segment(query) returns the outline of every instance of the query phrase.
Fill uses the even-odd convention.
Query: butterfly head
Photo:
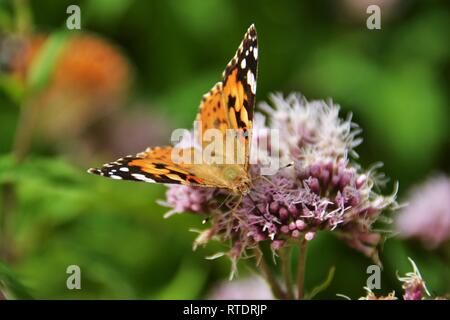
[[[251,187],[251,181],[248,179],[246,179],[237,184],[235,190],[232,191],[235,193],[237,193],[244,196],[250,193]]]
[[[251,180],[248,176],[247,172],[245,171],[243,167],[239,166],[225,166],[222,172],[222,176],[225,178],[227,187],[231,190],[232,193],[239,195],[245,195],[249,193],[251,186]]]

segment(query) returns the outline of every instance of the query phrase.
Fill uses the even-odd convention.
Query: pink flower
[[[188,212],[199,213],[207,212],[209,207],[208,201],[211,199],[215,190],[210,188],[194,187],[186,187],[182,185],[171,185],[168,189],[166,195],[166,201],[158,201],[162,205],[172,207],[173,209],[166,213],[164,217],[168,217],[176,213]]]
[[[217,300],[272,300],[273,298],[271,291],[267,284],[260,278],[256,277],[253,277],[242,280],[227,282],[223,282],[216,286],[209,295],[208,299]]]
[[[420,300],[424,299],[424,294],[431,296],[427,289],[418,269],[416,265],[412,259],[408,258],[413,268],[413,272],[409,272],[403,277],[397,277],[403,283],[402,287],[404,290],[403,300]]]
[[[397,219],[397,229],[403,237],[412,237],[420,239],[428,248],[434,248],[450,238],[450,178],[440,175],[432,178],[422,186],[414,188],[409,197],[408,206],[402,210]]]
[[[203,212],[210,218],[211,228],[206,232],[201,233],[195,244],[203,244],[213,238],[225,243],[230,243],[232,249],[228,255],[234,260],[246,255],[247,250],[254,248],[262,241],[268,241],[274,251],[278,250],[296,240],[306,239],[311,242],[318,230],[338,231],[342,238],[354,248],[377,260],[376,248],[382,238],[371,230],[371,226],[385,209],[396,208],[395,193],[387,196],[376,193],[374,186],[381,182],[374,169],[362,170],[349,156],[358,157],[354,149],[362,140],[357,136],[360,131],[349,117],[344,120],[339,117],[339,107],[333,104],[320,101],[308,102],[296,94],[284,98],[280,95],[271,96],[273,107],[265,103],[262,107],[270,116],[267,120],[260,114],[255,115],[258,128],[269,128],[278,130],[280,138],[279,145],[270,145],[274,151],[278,147],[281,156],[280,163],[289,163],[293,165],[281,169],[273,175],[260,176],[261,163],[251,165],[250,170],[252,184],[251,193],[242,197],[232,195],[222,190],[205,191],[200,188],[181,186],[168,186],[166,205],[173,208],[169,213],[185,211]],[[268,153],[263,153],[264,157],[271,157]],[[259,131],[253,132],[256,136]]]

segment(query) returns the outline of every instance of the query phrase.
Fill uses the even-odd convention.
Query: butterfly
[[[227,134],[232,131],[231,139],[234,144],[232,151],[237,152],[237,157],[243,159],[243,161],[211,163],[195,163],[174,161],[174,152],[194,153],[193,147],[180,148],[169,146],[148,148],[144,151],[134,156],[127,156],[106,164],[99,168],[91,168],[87,172],[114,179],[138,181],[144,182],[220,188],[226,189],[235,194],[245,195],[249,193],[251,185],[251,179],[249,175],[249,161],[253,112],[255,101],[258,58],[258,49],[256,29],[252,24],[248,29],[235,55],[227,65],[222,76],[222,81],[218,82],[208,93],[203,96],[196,119],[200,123],[201,131],[205,132],[210,129],[214,129],[224,138],[231,138]],[[228,156],[227,149],[220,149],[218,157],[224,159]],[[207,142],[200,137],[200,145],[206,148]]]

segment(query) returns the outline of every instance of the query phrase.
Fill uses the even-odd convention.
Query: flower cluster
[[[272,106],[265,104],[260,105],[260,109],[270,116],[266,119],[263,114],[256,114],[254,120],[254,129],[268,128],[278,130],[279,136],[279,145],[270,145],[270,151],[259,153],[265,155],[258,159],[259,164],[251,165],[250,171],[252,186],[250,193],[242,197],[233,196],[222,190],[213,190],[183,186],[169,186],[165,203],[173,209],[169,213],[179,213],[187,211],[205,213],[209,218],[212,227],[199,235],[196,244],[204,244],[213,237],[231,244],[230,258],[236,259],[244,255],[248,249],[256,248],[260,241],[269,241],[274,252],[294,241],[311,241],[317,232],[323,230],[334,230],[349,244],[377,261],[377,246],[382,237],[370,228],[380,215],[383,209],[396,207],[395,192],[389,196],[379,195],[374,189],[375,185],[383,182],[383,176],[375,173],[376,166],[368,170],[363,170],[352,160],[357,158],[354,148],[363,141],[357,136],[360,131],[349,116],[346,120],[339,118],[339,107],[331,102],[316,101],[308,102],[295,93],[284,98],[280,95],[271,96]],[[279,156],[281,167],[274,175],[260,176],[261,163],[267,163],[274,154]],[[255,130],[254,134],[270,131]],[[256,139],[264,139],[268,137],[256,136]]]

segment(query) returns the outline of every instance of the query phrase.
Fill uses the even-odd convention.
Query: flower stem
[[[17,208],[17,194],[15,181],[11,181],[0,185],[0,259],[6,262],[11,262],[14,256],[13,249],[13,240],[10,233],[11,222]],[[24,101],[20,107],[20,111],[19,120],[17,124],[13,145],[11,152],[15,164],[19,164],[23,162],[30,150],[37,114],[37,107]]]
[[[11,181],[0,185],[0,205],[0,259],[8,263],[12,258],[12,239],[9,230],[16,207],[17,198],[15,181]],[[15,164],[20,164],[25,158],[30,148],[34,123],[34,107],[24,104],[21,107],[19,118],[14,139],[14,143],[11,152]]]
[[[269,267],[265,261],[263,256],[259,248],[255,250],[256,256],[256,264],[259,270],[266,281],[270,287],[273,294],[275,298],[280,300],[285,299],[285,294],[282,290],[279,284],[275,278]]]
[[[299,253],[297,269],[297,299],[301,301],[304,297],[304,282],[305,264],[306,258],[307,240],[303,239],[300,243],[299,249]]]
[[[24,160],[30,149],[32,138],[36,123],[37,113],[37,106],[28,103],[24,103],[21,107],[19,118],[14,139],[13,148],[12,152],[16,163],[20,163]]]
[[[29,2],[28,0],[15,0],[13,3],[15,8],[16,20],[16,31],[21,35],[29,33],[31,31],[32,23],[32,16],[30,7]]]
[[[16,186],[14,182],[7,182],[0,186],[0,258],[7,262],[11,261],[13,257],[13,242],[10,233],[10,228],[12,217],[16,210],[17,198]],[[17,125],[13,143],[13,147],[11,152],[16,164],[22,163],[29,151],[32,139],[37,109],[28,103],[32,99],[27,99],[26,94],[21,102],[20,109],[19,120]],[[31,32],[32,26],[32,16],[29,0],[16,0],[13,2],[16,16],[16,32],[21,35],[26,35]]]
[[[293,286],[292,285],[291,264],[291,256],[292,248],[288,247],[281,250],[280,255],[281,262],[282,266],[282,272],[285,284],[286,290],[286,298],[290,300],[294,298]]]
[[[3,184],[1,189],[2,193],[1,196],[1,201],[2,205],[0,209],[0,259],[6,262],[10,261],[12,257],[11,238],[9,233],[11,216],[15,208],[15,187],[13,183],[8,182]]]

